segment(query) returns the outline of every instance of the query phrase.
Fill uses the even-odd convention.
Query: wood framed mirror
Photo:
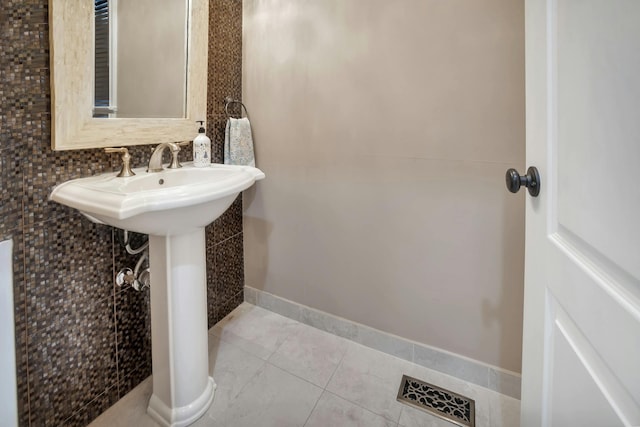
[[[186,58],[184,113],[182,117],[106,117],[96,117],[95,86],[95,0],[49,0],[51,61],[52,145],[53,150],[66,150],[150,144],[190,140],[197,134],[196,120],[206,120],[208,17],[208,2],[204,0],[174,0],[185,2]],[[161,45],[155,48],[159,50],[166,48]],[[121,2],[135,0],[117,0]]]

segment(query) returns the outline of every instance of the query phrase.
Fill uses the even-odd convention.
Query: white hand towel
[[[255,167],[255,161],[252,136],[250,124],[248,118],[243,118],[237,119],[233,118],[229,118],[226,125],[225,134],[224,159],[224,164],[245,165]]]

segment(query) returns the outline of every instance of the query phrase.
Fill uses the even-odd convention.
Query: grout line
[[[278,350],[291,335],[292,335],[293,331],[290,331],[285,337],[281,344],[265,359],[263,359],[249,351],[248,351],[221,337],[212,332],[208,332],[217,337],[220,341],[224,341],[225,345],[230,345],[252,356],[264,361],[264,364],[260,367],[262,368],[266,363],[273,367],[289,374],[318,388],[324,390],[326,386],[324,387],[319,386],[304,378],[281,367],[277,366],[270,362],[270,359]],[[309,328],[313,327],[304,324],[293,319],[289,319],[304,326]],[[247,340],[245,340],[251,342],[253,341]]]
[[[348,338],[342,338],[355,346],[360,346],[373,351],[379,353],[396,358],[402,361],[405,360],[392,355],[390,355],[380,350],[365,346],[364,345],[347,339]],[[325,388],[326,389],[338,370],[342,366],[347,353],[349,350],[348,346],[340,362],[336,368]],[[347,399],[337,394],[327,390],[329,392],[333,394],[346,400]],[[308,325],[308,326],[313,328],[313,326]],[[351,402],[355,404],[357,403]],[[362,407],[365,409],[367,408]]]
[[[382,418],[384,420],[394,423],[398,426],[402,410],[398,416],[398,420],[394,421],[388,418],[381,414],[374,412],[373,411],[369,409],[364,407],[356,402],[353,401],[347,398],[336,393],[334,393],[328,390],[325,390],[326,392],[331,394],[356,406],[359,408],[371,413],[378,417]]]
[[[29,339],[28,303],[27,305],[28,298],[26,281],[27,283],[26,260],[26,247],[25,224],[24,217],[25,213],[24,198],[24,180],[25,178],[23,173],[23,190],[21,218],[21,234],[22,242],[20,242],[22,249],[22,262],[23,278],[22,289],[24,301],[24,318],[25,326],[24,331],[25,335],[24,350],[25,363],[26,367],[27,413],[27,422],[28,426],[31,426],[31,399],[29,357],[28,347]]]
[[[117,299],[118,294],[116,289],[115,274],[116,269],[115,260],[115,253],[116,249],[115,240],[115,230],[112,226],[111,231],[111,238],[112,260],[112,269],[111,269],[113,293],[113,304],[114,338],[115,351],[116,373],[116,387],[119,399],[121,398],[120,385],[121,380],[120,377],[119,360],[118,337],[118,332]]]
[[[323,389],[326,391],[329,384],[330,384],[336,373],[342,365],[347,353],[349,350],[349,346],[347,345],[345,350],[339,362],[326,383]],[[313,328],[313,327],[309,325],[305,325],[308,327]]]
[[[336,366],[325,386],[320,386],[297,374],[289,371],[285,368],[275,365],[269,361],[271,358],[278,350],[289,338],[293,334],[292,330],[285,338],[278,348],[271,353],[265,362],[270,364],[272,366],[298,378],[316,387],[320,388],[324,391],[342,363],[343,360],[346,354],[347,350],[343,353],[339,362]],[[295,320],[296,319],[289,319],[306,328],[311,328],[316,329],[311,326]]]
[[[120,388],[118,388],[118,400],[122,399],[123,398],[128,394],[130,393],[136,388],[143,382],[153,375],[152,374],[152,373],[145,377],[136,384],[132,386],[132,388],[128,390],[125,394],[121,396],[120,393]],[[142,372],[143,368],[142,364],[137,364],[137,365],[125,374],[122,375],[123,379],[122,381],[124,382],[124,378],[127,377],[133,376],[134,374],[138,372]]]
[[[292,335],[294,331],[292,330],[290,330],[284,337],[282,341],[267,358],[266,360],[269,361],[278,351],[283,345]],[[292,320],[294,319],[289,319]]]
[[[263,362],[259,368],[255,372],[242,386],[236,395],[231,398],[227,403],[227,408],[230,408],[237,399],[242,393],[251,381],[258,376],[259,373],[263,371],[264,367],[266,366],[268,362],[259,358]],[[234,344],[224,341],[228,344],[232,345]],[[255,355],[248,353],[255,357]],[[222,338],[219,339],[222,340]]]
[[[324,391],[324,388],[315,384],[308,380],[304,378],[281,367],[275,365],[266,360],[265,363],[268,364],[274,368],[286,373],[287,374],[295,377],[311,385]]]
[[[345,336],[343,337],[349,341],[362,346],[376,350],[412,364],[439,372],[480,387],[517,399],[518,397],[505,393],[504,391],[490,388],[488,382],[490,369],[502,372],[506,375],[512,376],[515,382],[519,380],[518,375],[509,373],[509,372],[499,368],[490,366],[478,361],[473,360],[461,355],[457,355],[444,350],[438,349],[427,345],[423,345],[404,338],[376,330],[366,325],[364,325],[303,305],[245,285],[253,290],[256,296],[255,306],[280,314],[286,317],[286,315],[278,311],[278,307],[273,305],[267,307],[260,305],[260,296],[264,294],[288,306],[295,306],[299,308],[302,314],[306,310],[319,313],[321,317],[333,320],[345,321],[350,324],[354,325],[358,328],[362,327],[374,330],[383,335],[388,335],[405,342],[412,343],[412,361],[395,354],[388,353],[384,348],[377,348],[357,341],[353,338]],[[487,385],[477,383],[468,378],[463,378],[451,372],[443,370],[433,366],[426,366],[420,363],[415,363],[417,346],[423,346],[434,351],[447,358],[451,358],[462,363],[469,363],[475,366],[487,369],[486,377]],[[343,336],[326,328],[324,322],[320,325],[312,325],[304,322],[301,315],[300,322],[307,325],[315,328],[338,336]]]
[[[62,425],[68,425],[67,422],[69,420],[76,415],[82,411],[101,397],[107,395],[107,393],[113,388],[108,388],[108,389],[101,393],[84,405],[83,405],[76,410],[68,417],[63,421]]]
[[[303,423],[303,427],[307,426],[307,425],[319,402],[323,395],[326,391],[324,388],[320,395],[317,399],[312,409],[306,419],[304,425]]]
[[[219,306],[224,306],[229,302],[233,300],[238,297],[242,292],[243,295],[244,291],[242,290],[225,300],[224,301],[223,303],[218,306],[218,305],[215,306],[215,310],[217,310]],[[208,333],[212,333],[212,329],[225,317],[218,319],[217,320],[211,328],[208,328]],[[237,305],[236,307],[228,313],[227,312],[227,316],[229,313],[237,308]],[[244,302],[244,298],[243,300],[238,306]],[[216,312],[216,316],[217,318],[217,314]]]
[[[411,354],[411,362],[417,365],[416,361],[415,363],[416,344],[414,343],[412,343],[411,346],[412,349]]]
[[[214,243],[213,247],[220,245],[242,234],[244,232],[242,231],[239,232],[222,240],[216,243]]]
[[[363,410],[383,419],[383,420],[392,422],[396,425],[399,425],[399,421],[401,417],[403,407],[401,407],[401,410],[397,421],[390,420],[390,419],[381,414],[372,411],[372,410],[365,407],[342,396],[336,393],[332,392],[328,390],[324,390],[328,393],[333,395],[354,405]],[[393,396],[394,402],[395,400],[395,396]]]

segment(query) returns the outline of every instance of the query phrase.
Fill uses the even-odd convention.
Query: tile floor
[[[403,373],[475,399],[476,405],[476,427],[518,427],[520,401],[346,340],[244,302],[228,316],[212,328],[209,333],[210,369],[217,384],[214,401],[208,412],[193,426],[272,427],[451,427],[455,425],[395,401]],[[92,427],[121,426],[151,427],[158,425],[146,415],[146,406],[151,393],[151,382],[148,378],[91,424]]]

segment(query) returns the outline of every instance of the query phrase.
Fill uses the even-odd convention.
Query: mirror
[[[187,0],[175,0],[160,2],[156,0],[93,0],[95,9],[94,52],[94,117],[107,118],[185,118],[186,81],[187,11]]]
[[[95,0],[49,0],[51,54],[52,118],[52,149],[63,150],[150,144],[176,141],[191,140],[197,133],[196,120],[204,120],[206,116],[208,18],[208,0],[170,0],[184,10],[183,17],[173,15],[172,19],[181,24],[183,29],[177,36],[182,39],[174,43],[185,46],[183,51],[186,58],[181,61],[174,48],[156,44],[145,48],[154,51],[165,68],[173,67],[181,70],[179,79],[171,82],[155,80],[148,90],[160,94],[165,86],[171,86],[173,99],[179,99],[170,112],[160,113],[149,106],[154,107],[158,101],[146,102],[147,108],[121,114],[106,112],[108,119],[98,111],[94,118],[96,73]],[[148,29],[146,39],[157,42],[162,37]],[[145,83],[152,81],[151,68],[159,68],[153,64],[143,75]],[[127,1],[140,4],[142,0],[118,0],[118,3]],[[136,99],[145,101],[144,96],[136,95]],[[145,0],[144,3],[154,4],[158,1]],[[141,86],[139,74],[136,86]],[[182,90],[176,91],[176,86],[181,86]]]

